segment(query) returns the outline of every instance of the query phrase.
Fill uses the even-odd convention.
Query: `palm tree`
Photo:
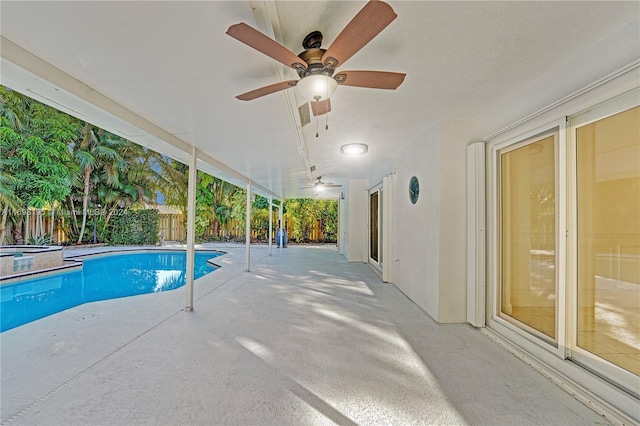
[[[16,181],[14,177],[2,170],[0,173],[0,206],[2,206],[2,214],[0,224],[0,245],[4,244],[6,236],[6,228],[9,209],[17,210],[17,209],[21,208],[21,200],[15,195],[15,187]],[[4,169],[3,165],[0,165],[0,169]],[[0,159],[0,164],[5,162]]]
[[[231,218],[231,212],[232,208],[231,205],[233,194],[240,188],[230,183],[214,177],[213,190],[212,189],[213,197],[214,227],[215,236],[220,237],[221,229],[225,227]]]
[[[105,227],[117,208],[129,208],[137,203],[149,202],[156,198],[156,190],[162,183],[162,176],[157,170],[157,165],[163,161],[160,154],[97,128],[0,86],[0,209],[3,213],[0,232],[0,241],[3,241],[9,210],[20,206],[42,208],[49,205],[52,215],[56,204],[64,200],[72,212],[71,231],[78,234],[78,242],[82,241],[87,223],[90,196],[96,204],[104,205],[107,214],[103,221]],[[75,212],[77,203],[82,203],[82,223],[79,227]],[[36,226],[38,232],[43,232],[41,221]]]
[[[165,204],[179,209],[185,219],[187,215],[187,194],[188,178],[187,173],[188,167],[182,163],[162,155],[157,161],[157,165],[160,170],[158,183],[158,187],[164,196]]]
[[[82,223],[79,232],[77,243],[80,244],[83,238],[86,225],[89,200],[91,189],[95,188],[102,178],[106,183],[111,185],[119,183],[119,171],[123,170],[127,164],[117,150],[129,141],[114,136],[100,129],[96,132],[91,124],[85,123],[83,130],[83,139],[74,149],[74,157],[79,166],[83,185],[82,210]],[[100,170],[100,176],[92,174],[97,170]],[[92,186],[92,176],[97,178]]]
[[[117,209],[124,209],[129,208],[136,204],[140,205],[155,202],[158,190],[163,176],[157,171],[157,163],[161,158],[160,154],[134,143],[128,141],[120,146],[118,151],[127,165],[124,170],[119,170],[118,180],[108,184],[102,180],[98,189],[98,198],[107,214],[104,220],[105,228]]]

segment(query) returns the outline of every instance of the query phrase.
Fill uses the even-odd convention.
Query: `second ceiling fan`
[[[336,184],[332,182],[326,182],[321,180],[321,176],[318,176],[312,186],[307,186],[299,188],[302,189],[313,189],[317,196],[317,194],[329,188],[338,188],[343,186],[340,184]]]
[[[244,23],[232,25],[225,33],[289,67],[295,69],[301,80],[290,80],[262,87],[236,96],[237,99],[248,101],[293,87],[297,87],[305,98],[310,101],[314,116],[325,114],[331,110],[330,97],[338,85],[380,89],[394,90],[402,84],[406,74],[402,73],[379,71],[340,71],[336,73],[336,68],[342,65],[391,23],[397,16],[391,7],[387,3],[376,0],[370,0],[348,24],[336,38],[328,49],[321,49],[322,35],[319,31],[315,31],[306,36],[302,44],[305,50],[297,56],[285,47],[257,30]]]

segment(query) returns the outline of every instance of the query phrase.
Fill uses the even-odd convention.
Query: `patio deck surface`
[[[390,283],[385,285],[367,265],[347,262],[333,246],[274,248],[270,257],[266,246],[251,246],[252,272],[244,272],[244,245],[206,245],[228,253],[214,260],[223,268],[196,281],[194,312],[184,312],[185,288],[167,292],[85,304],[1,334],[1,424],[84,425],[181,424],[224,425],[416,424],[567,425],[609,424],[605,420],[471,326],[463,324],[438,325]]]

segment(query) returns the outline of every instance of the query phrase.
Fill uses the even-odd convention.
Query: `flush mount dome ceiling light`
[[[350,144],[343,145],[340,149],[341,153],[345,155],[353,156],[365,154],[368,150],[368,146],[366,144],[358,143],[354,143]]]

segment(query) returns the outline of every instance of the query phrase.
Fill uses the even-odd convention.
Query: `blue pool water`
[[[175,289],[184,285],[186,281],[186,252],[162,252],[116,254],[98,258],[84,260],[82,270],[61,273],[28,280],[0,287],[0,331],[4,331],[85,303]],[[223,254],[219,252],[195,252],[195,279],[216,270],[207,260]]]

